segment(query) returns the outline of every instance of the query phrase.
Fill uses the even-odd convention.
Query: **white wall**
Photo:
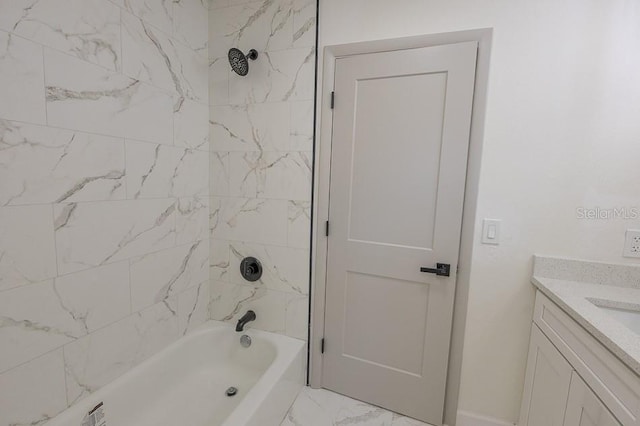
[[[640,5],[635,1],[526,1],[322,0],[320,4],[320,32],[319,47],[361,41],[482,28],[494,28],[477,222],[487,217],[503,219],[502,244],[496,247],[480,245],[477,233],[472,266],[459,409],[513,423],[518,417],[534,292],[529,283],[532,253],[631,263],[621,256],[625,228],[640,227],[640,220],[578,220],[577,207],[640,207],[640,118]]]

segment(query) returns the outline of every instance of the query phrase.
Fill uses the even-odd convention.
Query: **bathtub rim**
[[[255,384],[246,394],[230,414],[222,421],[221,426],[235,426],[242,425],[249,421],[261,403],[275,386],[299,354],[306,346],[306,342],[292,337],[266,331],[254,329],[247,325],[245,332],[235,332],[231,324],[215,320],[207,320],[206,322],[176,340],[109,383],[83,398],[45,422],[42,426],[67,426],[74,423],[76,418],[81,418],[90,410],[103,401],[108,400],[108,396],[129,380],[134,373],[140,374],[142,369],[146,369],[181,346],[187,341],[197,339],[217,329],[228,329],[222,332],[234,333],[239,341],[241,335],[247,334],[254,338],[263,338],[275,346],[276,354],[274,359]]]

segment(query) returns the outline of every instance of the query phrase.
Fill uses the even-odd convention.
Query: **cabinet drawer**
[[[538,290],[534,313],[534,321],[543,332],[569,362],[587,384],[622,424],[626,426],[640,426],[639,416],[640,412],[640,379],[614,355],[568,315]]]

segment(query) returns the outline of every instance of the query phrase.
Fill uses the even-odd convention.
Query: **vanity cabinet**
[[[590,388],[586,384],[577,373],[573,372],[572,375],[564,422],[564,426],[621,426],[621,423],[614,417]]]
[[[574,320],[538,290],[534,313],[521,411],[518,426],[640,426],[640,378],[636,374]]]
[[[531,335],[529,352],[527,364],[526,380],[529,385],[525,388],[522,411],[520,425],[535,426],[562,426],[571,382],[572,367],[537,327],[533,325]]]

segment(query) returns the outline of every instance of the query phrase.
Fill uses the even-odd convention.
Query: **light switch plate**
[[[626,232],[625,244],[623,256],[631,258],[640,258],[640,230],[628,229]]]
[[[501,220],[497,219],[484,219],[483,223],[482,238],[482,243],[492,245],[500,245],[500,230]]]

